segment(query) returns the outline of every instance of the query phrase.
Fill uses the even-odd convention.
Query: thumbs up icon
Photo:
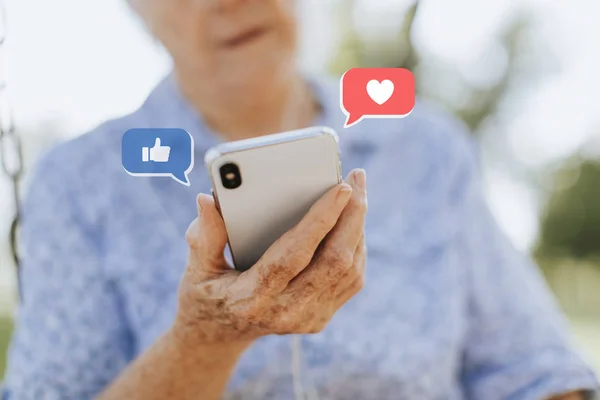
[[[161,146],[161,138],[156,138],[155,142],[154,147],[150,148],[146,147],[142,147],[142,161],[145,162],[153,161],[154,162],[168,162],[171,149],[169,146]]]

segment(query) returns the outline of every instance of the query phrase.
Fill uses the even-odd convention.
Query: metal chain
[[[9,239],[12,256],[18,273],[19,264],[19,260],[17,248],[17,235],[20,213],[19,185],[23,170],[23,158],[21,141],[16,131],[14,123],[13,115],[8,96],[4,63],[5,59],[7,30],[5,5],[3,0],[0,0],[0,61],[3,65],[0,65],[0,165],[2,170],[11,182],[13,191],[15,212],[13,220],[10,227]]]

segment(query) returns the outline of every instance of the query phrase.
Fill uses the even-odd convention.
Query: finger
[[[156,138],[154,147],[160,148],[161,146],[161,140],[160,138]]]
[[[280,293],[293,278],[309,264],[317,248],[326,235],[335,225],[348,202],[352,192],[351,186],[345,184],[340,184],[330,190],[315,203],[304,217],[296,226],[286,233],[266,251],[257,264],[246,272],[254,278],[260,285],[260,289],[266,292]]]
[[[309,298],[317,296],[327,302],[327,299],[336,298],[348,287],[355,283],[357,276],[364,273],[364,263],[360,264],[360,260],[365,258],[364,235],[353,253],[353,259],[352,263],[355,268],[351,268],[339,276],[335,281],[331,281],[329,285],[324,287],[315,283],[315,274],[311,273],[307,270],[292,280],[284,292],[297,299],[302,298]],[[325,280],[326,273],[321,272]]]
[[[352,184],[353,190],[352,195],[347,205],[341,215],[336,225],[328,236],[327,241],[327,246],[333,249],[340,248],[350,248],[353,252],[359,242],[364,230],[364,226],[367,209],[366,178],[365,170],[359,169],[351,172],[348,177],[348,182]]]
[[[365,184],[366,178],[363,170],[354,170],[348,175],[347,182],[353,187],[352,196],[334,227],[327,236],[310,266],[299,274],[290,285],[304,287],[319,293],[329,288],[338,282],[353,264],[354,252],[364,231],[364,223],[366,212],[366,193]]]
[[[206,274],[217,274],[229,269],[225,260],[224,252],[227,241],[227,235],[224,223],[216,207],[212,197],[204,194],[198,194],[197,199],[198,216],[191,224],[186,233],[186,240],[190,249],[190,259],[189,266],[190,272],[199,276],[206,276]]]
[[[363,250],[358,250],[356,258],[357,262],[355,266],[356,272],[353,279],[344,285],[340,287],[333,300],[334,309],[337,311],[360,291],[364,287],[365,281],[366,251],[364,245],[359,247]]]
[[[352,284],[345,288],[345,290],[338,295],[333,301],[335,310],[339,310],[343,306],[351,299],[361,290],[363,286],[363,282],[357,278]]]
[[[344,275],[345,279],[343,279],[335,286],[334,293],[334,297],[337,298],[341,296],[349,290],[347,289],[362,287],[361,283],[364,283],[365,276],[366,256],[366,248],[364,238],[364,234],[356,248],[354,255],[354,260],[353,267]]]
[[[341,215],[336,225],[328,235],[321,249],[317,255],[314,267],[306,271],[322,288],[328,287],[338,281],[343,274],[349,269],[353,262],[354,253],[364,232],[365,219],[367,210],[366,189],[366,175],[364,170],[359,169],[351,172],[347,180],[353,187],[352,195],[347,205]],[[324,274],[318,269],[325,269]]]

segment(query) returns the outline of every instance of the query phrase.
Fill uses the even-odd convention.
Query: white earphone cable
[[[295,400],[305,400],[305,391],[302,382],[302,377],[301,373],[302,367],[302,358],[301,337],[298,335],[293,335],[291,339],[292,363],[292,372],[293,382],[294,396]]]

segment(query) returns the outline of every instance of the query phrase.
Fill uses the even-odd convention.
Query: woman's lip
[[[227,40],[223,41],[224,47],[233,48],[241,46],[250,42],[262,36],[267,33],[268,29],[264,27],[258,27],[260,28],[255,28],[247,31],[237,36]]]

